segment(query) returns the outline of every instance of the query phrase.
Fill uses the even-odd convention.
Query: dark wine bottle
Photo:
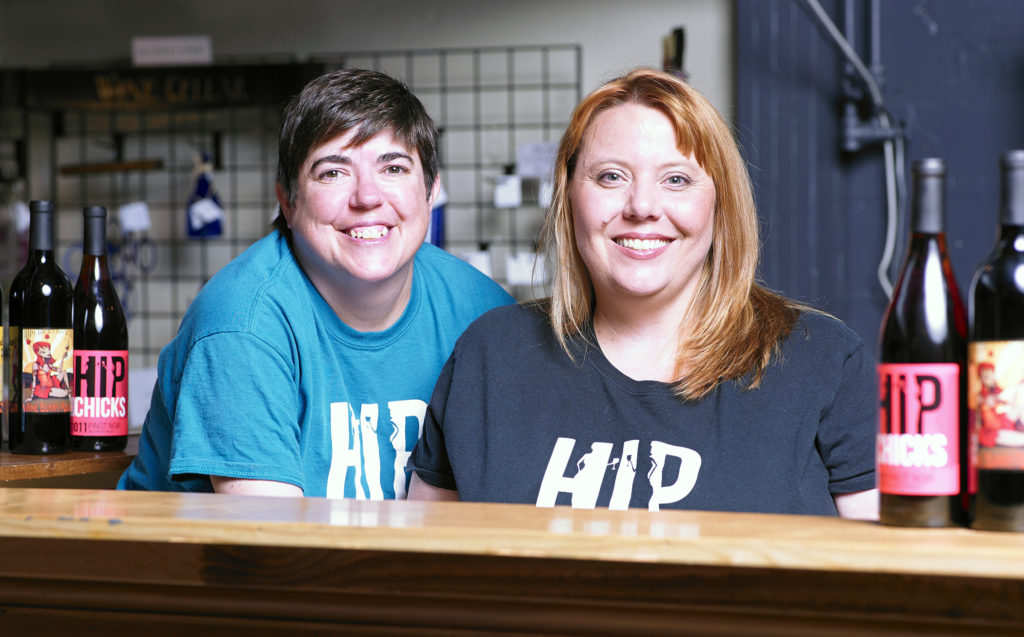
[[[15,453],[46,454],[67,452],[70,446],[71,374],[73,349],[72,316],[72,288],[68,278],[57,264],[54,256],[53,219],[54,209],[50,201],[31,201],[30,206],[29,255],[26,264],[16,277],[10,293],[11,327],[19,332],[14,344],[12,376],[12,403],[9,438],[10,450]]]
[[[967,316],[947,253],[945,230],[945,162],[937,157],[914,162],[911,204],[911,234],[904,262],[883,320],[880,338],[879,372],[881,404],[878,448],[878,479],[880,494],[880,519],[883,524],[926,527],[948,526],[968,523],[969,493],[967,486],[968,450],[964,409],[967,347]]]
[[[7,339],[5,343],[5,374],[8,385],[8,394],[7,407],[8,411],[9,433],[13,423],[19,421],[21,409],[20,382],[15,382],[20,376],[18,371],[18,349],[20,345],[20,336],[21,309],[23,305],[23,293],[24,283],[29,270],[23,267],[16,275],[12,281],[9,290]]]
[[[3,419],[3,430],[0,434],[0,447],[9,429],[7,425],[9,411],[10,409],[4,396],[0,396],[0,415]],[[9,356],[7,345],[7,341],[0,338],[0,368],[6,375],[6,368],[2,365],[8,364]],[[3,296],[2,287],[0,287],[0,317],[2,317],[2,294]],[[3,330],[0,326],[0,334],[3,334]],[[9,329],[6,335],[9,337]]]
[[[81,269],[73,293],[74,369],[74,392],[71,421],[72,447],[77,450],[100,451],[120,451],[126,447],[128,428],[128,331],[126,318],[116,292],[107,263],[106,223],[107,211],[101,206],[84,207],[84,237]]]
[[[1005,152],[1001,160],[1001,188],[998,238],[994,250],[976,269],[970,286],[969,403],[973,448],[976,452],[976,511],[972,527],[989,530],[1024,531],[1024,279],[1020,276],[1024,269],[1024,149]]]

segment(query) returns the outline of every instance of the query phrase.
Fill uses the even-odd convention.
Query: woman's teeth
[[[385,227],[373,227],[369,228],[359,228],[348,231],[348,234],[355,239],[378,239],[386,236],[389,232],[389,228]]]
[[[639,251],[647,251],[656,249],[667,245],[670,241],[662,239],[646,239],[624,238],[617,238],[614,243],[626,248]]]

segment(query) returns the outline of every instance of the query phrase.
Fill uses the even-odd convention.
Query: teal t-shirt
[[[123,489],[212,491],[209,475],[285,482],[301,487],[305,495],[367,499],[403,498],[407,490],[406,461],[421,433],[425,408],[440,370],[464,328],[485,310],[514,301],[501,287],[463,261],[431,245],[423,245],[415,256],[411,296],[404,312],[396,323],[382,332],[359,332],[345,325],[323,299],[293,257],[285,238],[276,231],[260,240],[224,268],[205,285],[183,318],[178,334],[159,356],[158,379],[140,439],[139,453],[117,485]]]

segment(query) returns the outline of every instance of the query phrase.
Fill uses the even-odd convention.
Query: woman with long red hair
[[[728,126],[708,101],[684,81],[661,71],[640,68],[597,89],[577,106],[557,151],[553,200],[541,236],[554,277],[548,301],[490,311],[467,329],[444,368],[428,408],[423,436],[410,458],[410,498],[521,502],[542,506],[676,508],[877,517],[873,441],[877,430],[878,388],[874,362],[858,337],[837,319],[780,296],[755,281],[759,255],[758,221],[746,165]]]

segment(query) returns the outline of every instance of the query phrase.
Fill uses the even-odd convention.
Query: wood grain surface
[[[89,626],[119,635],[147,626],[147,634],[173,634],[187,625],[189,634],[347,632],[363,634],[752,634],[769,635],[936,634],[1024,634],[1024,536],[957,529],[907,530],[831,518],[701,512],[591,511],[490,504],[392,502],[38,489],[0,489],[0,626],[26,630]]]
[[[130,435],[124,452],[88,452],[76,451],[60,454],[41,455],[23,454],[13,454],[6,450],[0,451],[0,483],[4,482],[64,477],[111,471],[122,471],[127,467],[138,452],[138,435]]]

